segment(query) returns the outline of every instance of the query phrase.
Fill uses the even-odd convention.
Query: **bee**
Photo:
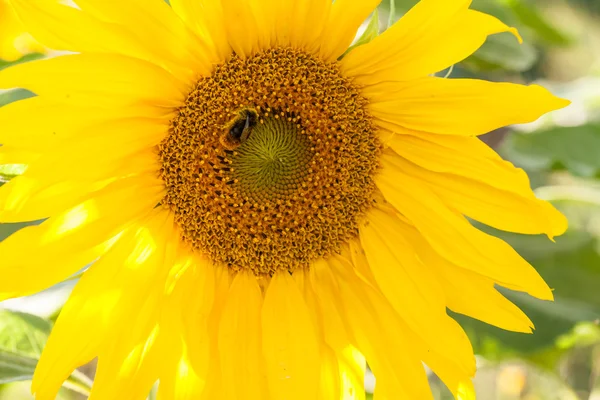
[[[252,108],[243,108],[238,113],[238,115],[225,125],[224,132],[220,139],[220,142],[226,150],[233,150],[239,146],[248,139],[252,130],[258,122],[258,112]]]

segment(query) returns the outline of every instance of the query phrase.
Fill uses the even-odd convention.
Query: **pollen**
[[[257,275],[270,275],[282,269],[292,272],[319,258],[340,252],[342,246],[358,234],[358,223],[373,203],[375,185],[373,180],[381,148],[367,106],[367,101],[351,81],[341,76],[337,63],[327,63],[299,50],[287,48],[276,48],[263,51],[245,59],[236,56],[216,67],[212,75],[199,80],[171,122],[169,133],[159,147],[161,174],[167,192],[161,204],[174,212],[184,242],[208,256],[214,263],[227,266],[233,270],[249,269]]]

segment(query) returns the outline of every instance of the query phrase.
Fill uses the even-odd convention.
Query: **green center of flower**
[[[357,235],[359,221],[371,205],[375,186],[372,177],[377,168],[380,145],[366,108],[367,102],[349,80],[341,76],[337,63],[327,63],[301,51],[276,47],[243,60],[234,55],[227,63],[217,66],[212,76],[200,79],[171,123],[170,133],[160,145],[161,176],[165,183],[166,194],[161,203],[173,211],[184,241],[216,263],[235,270],[248,269],[258,275],[269,275],[280,269],[291,271],[307,266],[315,260],[341,250],[342,246]]]
[[[255,201],[285,200],[296,190],[308,173],[309,163],[314,154],[311,150],[311,144],[305,135],[300,134],[298,125],[280,118],[269,118],[250,125],[247,117],[241,119],[246,125],[241,144],[230,157],[230,171],[229,178],[234,181],[241,194]]]

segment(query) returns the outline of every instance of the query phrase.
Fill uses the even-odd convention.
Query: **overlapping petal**
[[[231,48],[227,39],[227,35],[225,27],[225,18],[220,0],[171,0],[170,4],[173,9],[186,24],[197,34],[201,41],[210,42],[215,50],[217,57],[224,62],[231,54]]]
[[[171,8],[163,0],[74,0],[76,6],[57,0],[10,0],[20,17],[48,47],[82,53],[19,65],[0,72],[0,88],[25,87],[40,96],[0,108],[0,162],[21,162],[28,165],[26,173],[0,188],[0,222],[50,218],[39,226],[23,229],[0,244],[2,255],[0,297],[28,294],[66,278],[88,263],[96,261],[84,275],[59,318],[34,378],[33,389],[39,400],[52,400],[70,371],[97,356],[100,363],[90,399],[143,399],[158,379],[160,400],[364,399],[363,383],[366,360],[377,376],[376,398],[432,399],[422,362],[434,370],[457,398],[472,399],[475,366],[471,346],[459,325],[446,314],[446,307],[508,330],[530,332],[530,320],[493,287],[497,284],[550,300],[553,294],[534,269],[503,242],[472,227],[465,215],[510,232],[560,234],[567,228],[564,218],[551,206],[535,198],[524,174],[472,137],[509,124],[528,122],[567,103],[540,87],[428,77],[472,54],[490,34],[514,30],[491,16],[467,9],[472,1],[423,0],[396,25],[367,45],[359,46],[339,61],[342,74],[360,87],[376,126],[389,134],[376,177],[377,200],[361,221],[358,234],[337,253],[292,272],[279,270],[270,277],[257,277],[251,272],[212,264],[197,251],[181,244],[171,211],[158,206],[165,193],[156,148],[168,132],[168,124],[196,81],[235,54],[242,58],[276,46],[293,47],[330,62],[338,60],[380,0],[304,0],[170,0]],[[38,265],[53,265],[40,274]]]
[[[407,346],[406,330],[389,304],[382,295],[356,276],[351,265],[337,258],[318,262],[311,269],[311,283],[321,301],[329,301],[343,319],[357,348],[364,354],[372,370],[378,378],[376,393],[391,398],[397,397],[425,399],[432,399],[424,370],[418,357],[411,346]],[[362,293],[361,297],[355,294]]]
[[[42,46],[28,33],[16,14],[6,0],[0,1],[0,59],[6,61],[11,62],[19,59],[24,55],[37,52],[43,53],[47,50]]]
[[[390,147],[404,157],[395,157],[389,153],[385,156],[410,175],[423,181],[446,203],[465,215],[491,226],[508,231],[529,234],[547,234],[550,238],[564,233],[567,227],[566,218],[547,202],[537,199],[531,189],[525,172],[502,160],[486,145],[477,138],[465,137],[441,136],[438,141],[430,136],[420,137],[405,135],[396,135],[390,142]],[[468,152],[469,157],[461,156]],[[440,157],[432,157],[435,153]]]
[[[229,400],[262,399],[267,396],[265,369],[262,356],[261,317],[261,310],[263,302],[263,296],[260,288],[254,276],[248,272],[240,272],[235,277],[230,287],[219,325],[219,353],[224,392],[223,398]]]
[[[457,366],[468,376],[475,375],[475,361],[472,348],[465,333],[446,313],[446,303],[442,286],[433,270],[422,263],[415,249],[403,236],[401,221],[392,214],[375,208],[367,216],[367,223],[360,228],[361,241],[377,285],[396,311],[412,330],[419,333],[429,348],[455,361]],[[440,328],[446,333],[441,338],[437,332]]]
[[[319,52],[319,56],[325,60],[334,61],[344,53],[353,41],[360,26],[379,4],[382,0],[366,0],[362,1],[346,0],[338,0],[333,3],[327,24],[322,36],[321,44]]]
[[[106,53],[119,54],[141,59],[162,67],[178,75],[185,75],[192,79],[195,75],[198,67],[193,59],[187,60],[182,57],[178,60],[168,57],[143,36],[136,36],[129,26],[109,21],[102,20],[80,9],[56,0],[11,0],[11,4],[28,29],[40,42],[53,49],[66,51],[92,53]],[[180,43],[186,43],[192,40],[187,32],[181,32]]]
[[[75,368],[89,361],[100,353],[101,349],[106,349],[107,342],[116,340],[115,333],[125,328],[128,321],[135,324],[130,315],[137,315],[149,296],[155,296],[157,285],[166,274],[169,263],[167,248],[173,245],[164,238],[173,233],[172,219],[165,211],[157,210],[152,216],[140,223],[133,225],[122,234],[118,242],[84,274],[61,313],[47,343],[35,373],[32,386],[32,390],[39,399],[46,400],[54,399],[62,383]],[[121,348],[122,353],[132,349]],[[110,389],[114,385],[108,385],[103,390]],[[141,336],[130,339],[141,340]],[[69,348],[70,352],[65,352],[64,348]],[[119,365],[111,365],[114,370]],[[151,320],[147,318],[142,324]],[[123,340],[131,340],[124,336]]]
[[[69,277],[97,257],[95,249],[111,239],[125,228],[129,224],[148,214],[161,198],[163,189],[155,183],[149,185],[146,177],[136,177],[117,182],[96,193],[91,194],[81,202],[47,220],[39,226],[33,226],[22,229],[0,243],[0,252],[2,256],[0,293],[17,293],[21,295],[37,292]],[[53,265],[54,267],[40,270],[40,265]],[[122,204],[129,204],[128,208],[121,207]]]
[[[21,64],[0,71],[0,88],[7,89],[19,87],[27,89],[57,102],[82,106],[93,106],[106,108],[119,107],[129,107],[141,110],[153,110],[157,116],[163,115],[181,104],[187,92],[187,85],[163,69],[145,61],[120,55],[91,54],[73,54]]]
[[[268,383],[271,397],[276,398],[286,398],[292,400],[299,400],[316,397],[318,390],[320,359],[316,328],[313,324],[305,301],[299,289],[289,273],[281,271],[275,274],[272,278],[266,291],[262,313],[262,326],[263,354],[266,362]]]
[[[507,288],[526,292],[536,297],[548,300],[553,298],[551,290],[537,272],[506,243],[499,239],[484,233],[474,227],[463,217],[452,210],[424,183],[409,175],[396,165],[384,158],[384,167],[377,178],[377,184],[386,199],[411,222],[438,253],[456,265],[486,275]]]
[[[472,136],[483,134],[507,125],[533,122],[546,113],[567,106],[571,102],[553,96],[547,89],[536,85],[527,86],[508,83],[499,83],[470,79],[449,79],[429,77],[410,82],[385,85],[378,85],[373,88],[365,88],[365,94],[371,101],[369,107],[378,124],[384,128],[399,133],[415,131],[443,134]]]
[[[489,35],[502,32],[510,31],[520,39],[515,29],[507,26],[493,16],[468,9],[471,0],[444,1],[440,0],[422,0],[392,27],[369,43],[355,49],[342,60],[342,69],[344,73],[355,78],[360,84],[369,85],[386,81],[406,81],[426,76],[450,67],[471,55],[483,44]]]
[[[76,3],[81,10],[102,21],[115,25],[127,31],[148,50],[153,52],[156,58],[166,64],[166,68],[170,71],[186,80],[190,84],[199,77],[209,75],[213,69],[213,65],[223,61],[219,56],[219,52],[207,42],[202,40],[183,22],[163,0],[131,0],[122,3],[100,0],[77,0]],[[132,23],[132,16],[135,16],[136,23]]]

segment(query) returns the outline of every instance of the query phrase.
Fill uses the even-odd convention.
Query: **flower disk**
[[[378,166],[380,147],[370,116],[366,110],[367,101],[350,81],[340,75],[337,64],[327,63],[301,51],[287,48],[274,48],[245,59],[235,56],[215,69],[214,73],[198,82],[171,123],[171,131],[160,147],[161,173],[168,192],[161,203],[173,210],[184,241],[210,256],[213,262],[226,265],[234,270],[249,269],[257,275],[269,275],[280,269],[291,271],[321,257],[340,251],[342,245],[358,234],[358,220],[370,206],[375,185],[372,178]]]

